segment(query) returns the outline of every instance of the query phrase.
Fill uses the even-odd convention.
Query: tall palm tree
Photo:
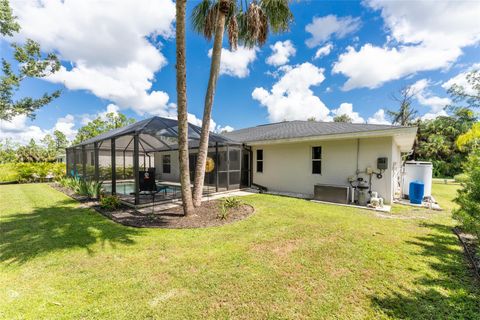
[[[187,103],[186,86],[186,43],[185,36],[186,30],[185,26],[186,14],[186,0],[176,0],[176,77],[177,99],[178,131],[179,161],[180,180],[184,214],[187,215],[193,212],[194,208],[192,198],[191,185],[189,167],[188,138]]]
[[[219,73],[224,32],[227,29],[229,43],[232,50],[236,49],[239,42],[249,48],[263,45],[266,41],[270,30],[274,33],[285,32],[293,20],[293,16],[288,5],[288,0],[204,0],[194,8],[192,15],[192,22],[194,30],[209,40],[214,39],[208,85],[205,98],[200,141],[195,173],[193,198],[194,206],[200,207],[204,182],[206,161],[208,150],[211,115],[217,80]]]

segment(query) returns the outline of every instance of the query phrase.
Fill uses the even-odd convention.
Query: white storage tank
[[[409,196],[409,190],[410,182],[419,181],[424,183],[424,197],[431,197],[432,180],[432,176],[433,166],[431,162],[419,161],[408,161],[404,163],[403,174],[403,184],[402,191],[404,196]]]

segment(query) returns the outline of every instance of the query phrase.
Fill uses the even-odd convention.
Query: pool
[[[134,191],[134,182],[117,182],[116,185],[116,193],[118,194],[129,195],[133,193]],[[158,188],[162,188],[161,192],[165,192],[170,194],[172,193],[176,193],[177,189],[177,187],[160,183],[156,183]],[[112,189],[112,185],[110,184],[105,184],[104,183],[103,188],[107,193],[111,193]]]

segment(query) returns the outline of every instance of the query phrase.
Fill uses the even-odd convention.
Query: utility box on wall
[[[388,169],[388,158],[386,157],[380,157],[378,158],[377,159],[377,169],[384,170]]]

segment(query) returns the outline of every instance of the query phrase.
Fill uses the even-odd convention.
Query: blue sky
[[[295,1],[290,5],[295,18],[289,32],[271,36],[263,47],[252,49],[241,48],[231,53],[225,40],[221,75],[219,79],[213,112],[215,130],[236,129],[272,122],[314,117],[318,120],[329,121],[336,115],[347,113],[357,122],[388,123],[383,111],[397,107],[389,96],[404,85],[413,85],[417,92],[415,106],[422,117],[431,118],[444,114],[443,107],[450,102],[446,90],[452,82],[465,83],[465,72],[480,66],[479,44],[480,40],[480,2],[390,1],[371,0],[367,1]],[[0,138],[10,137],[23,143],[59,128],[72,138],[77,129],[91,119],[108,111],[120,111],[139,120],[153,115],[175,116],[175,72],[174,3],[169,0],[134,1],[11,1],[23,29],[14,39],[1,39],[1,54],[11,61],[9,42],[31,38],[39,42],[45,50],[56,52],[62,58],[62,70],[48,79],[30,79],[24,82],[18,96],[38,96],[47,91],[62,89],[62,96],[37,112],[34,122],[22,117],[1,124]],[[187,62],[188,104],[191,122],[200,123],[210,63],[208,52],[213,44],[193,32],[189,25],[187,36]],[[188,16],[197,2],[189,1]]]

